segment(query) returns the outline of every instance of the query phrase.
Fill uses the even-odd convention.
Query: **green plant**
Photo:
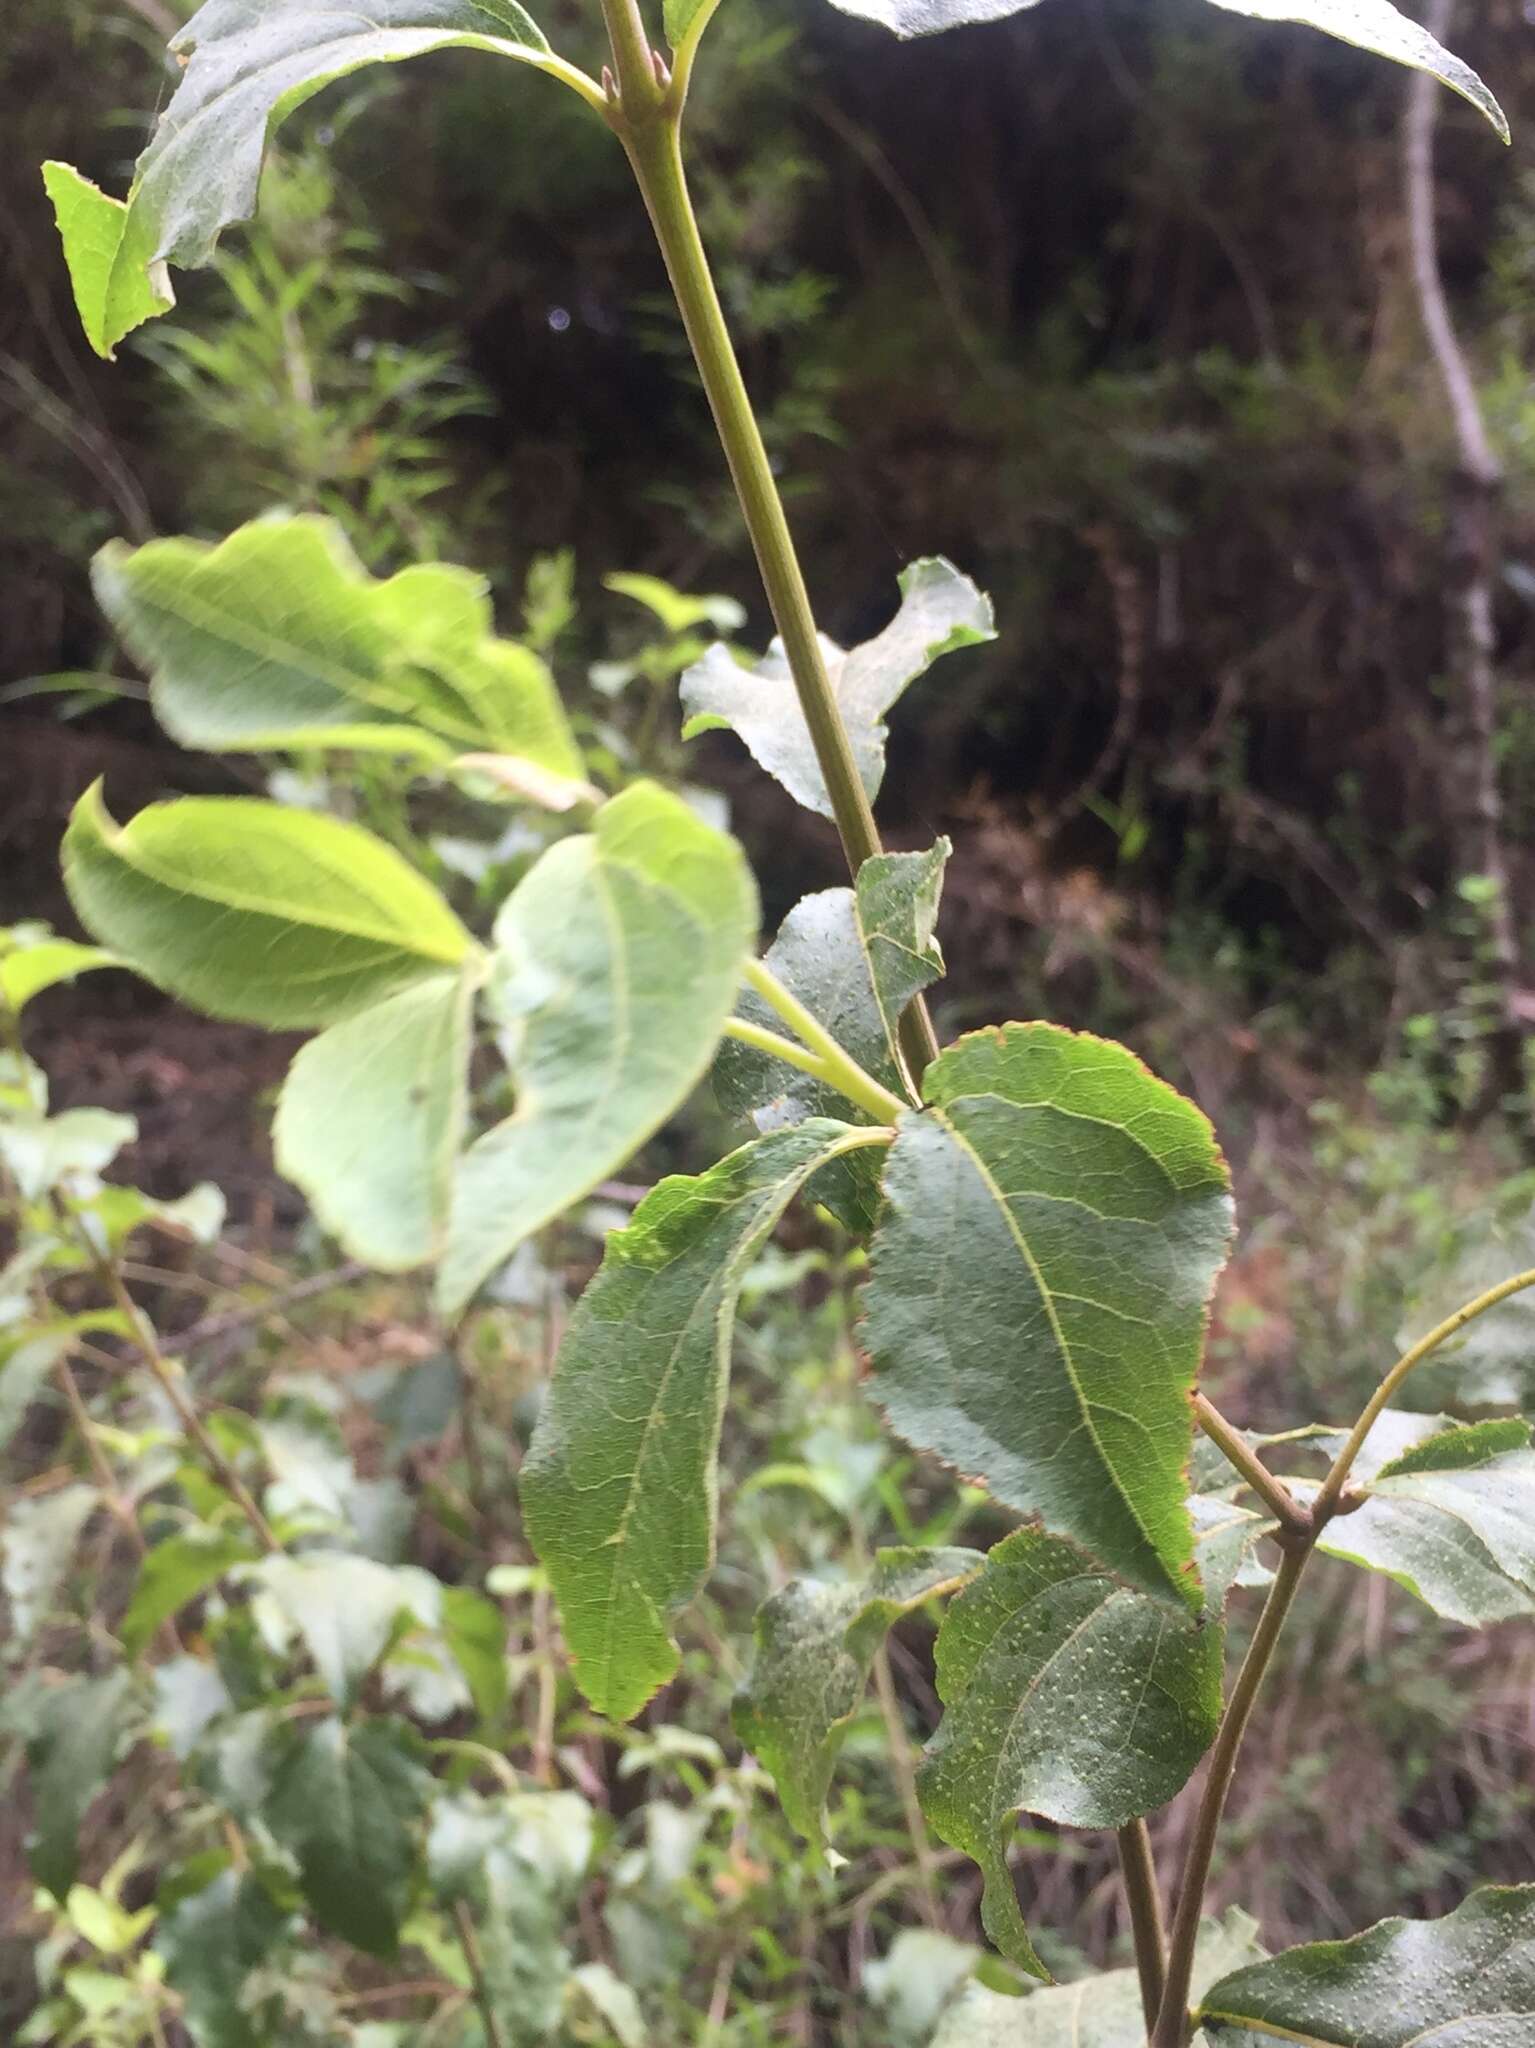
[[[210,550],[177,540],[103,553],[97,589],[176,738],[211,750],[380,752],[474,801],[523,800],[573,822],[500,903],[487,943],[397,849],[352,822],[252,800],[183,800],[116,825],[94,789],[78,806],[63,852],[74,907],[111,954],[210,1014],[319,1033],[295,1059],[276,1112],[278,1160],[350,1253],[384,1273],[429,1266],[449,1326],[523,1243],[585,1198],[673,1114],[712,1064],[724,1104],[754,1116],[761,1135],[699,1176],[664,1179],[615,1236],[572,1318],[517,1488],[587,1701],[628,1721],[679,1668],[673,1620],[709,1574],[731,1332],[740,1291],[790,1202],[803,1192],[872,1244],[863,1329],[878,1403],[897,1432],[1030,1520],[981,1554],[941,1529],[868,1555],[843,1582],[795,1581],[765,1605],[738,1725],[814,1844],[839,1748],[896,1620],[947,1598],[936,1658],[945,1716],[905,1790],[914,1844],[925,1821],[982,1867],[986,1931],[1021,1974],[1046,1978],[1007,1860],[1018,1812],[1118,1834],[1137,1968],[1024,1999],[975,1984],[937,2022],[943,2047],[1061,2038],[1182,2048],[1191,2035],[1390,2048],[1447,2028],[1513,2048],[1535,2008],[1535,1887],[1483,1888],[1451,1915],[1264,1959],[1244,1918],[1202,1919],[1215,1840],[1248,1723],[1303,1577],[1317,1551],[1396,1577],[1439,1613],[1474,1624],[1535,1609],[1530,1425],[1513,1417],[1458,1423],[1390,1405],[1415,1367],[1451,1343],[1496,1348],[1532,1269],[1497,1276],[1408,1345],[1350,1430],[1244,1434],[1196,1390],[1208,1304],[1231,1237],[1229,1177],[1207,1120],[1118,1045],[1030,1022],[939,1045],[923,996],[943,971],[934,933],[947,849],[885,854],[874,823],[888,711],[935,657],[992,636],[988,602],[945,561],[913,564],[886,631],[846,654],[821,639],[686,192],[679,133],[711,0],[671,0],[669,63],[652,49],[633,0],[603,0],[613,67],[600,84],[555,55],[512,0],[389,0],[366,22],[308,4],[209,0],[178,44],[191,61],[125,205],[55,164],[47,169],[88,334],[103,353],[170,302],[166,263],[206,261],[222,226],[250,211],[267,128],[334,76],[453,44],[514,58],[559,79],[615,130],[650,212],[782,638],[755,669],[712,646],[682,676],[685,733],[728,727],[799,802],[836,822],[853,884],[803,901],[759,960],[755,889],[738,847],[675,796],[643,780],[604,800],[537,654],[496,636],[477,580],[434,563],[376,582],[314,518],[261,521]],[[90,1212],[109,1131],[50,1118],[18,1044],[4,1151],[16,1185],[26,1289],[45,1271],[95,1279],[108,1334],[137,1348],[203,1464],[180,1481],[196,1522],[148,1551],[126,1627],[131,1647],[236,1574],[257,1599],[225,1613],[230,1664],[263,1701],[245,1744],[227,1735],[208,1792],[252,1844],[178,1904],[183,1921],[218,1916],[219,1999],[240,2001],[297,1902],[355,1946],[389,1954],[422,1890],[457,1935],[486,2040],[545,2039],[567,2021],[557,1915],[584,1851],[581,1814],[554,1790],[493,1800],[453,1787],[375,1684],[391,1659],[453,1661],[474,1702],[482,1762],[507,1707],[495,1609],[335,1548],[333,1525],[259,1502],[242,1472],[239,1425],[217,1432],[190,1406]],[[67,1906],[80,1789],[110,1763],[132,1688],[120,1665],[62,1704],[28,1695],[14,1711],[41,1789],[37,1875]],[[1381,0],[1217,0],[1239,13],[1306,21],[1441,77],[1504,126],[1481,80]],[[1169,1931],[1146,1822],[1209,1756]],[[842,0],[903,34],[1016,11],[1016,0]],[[473,1138],[468,1078],[480,1018],[500,1055],[514,1107]],[[1269,1588],[1229,1696],[1223,1689],[1224,1610],[1234,1584]],[[6,955],[14,1012],[49,972],[43,938]],[[64,1334],[39,1304],[17,1313],[32,1372]],[[304,1650],[313,1673],[274,1714],[271,1665]]]

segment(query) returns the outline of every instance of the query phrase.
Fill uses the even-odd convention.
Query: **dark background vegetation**
[[[810,0],[727,0],[703,65],[692,128],[700,203],[826,631],[851,642],[883,624],[908,559],[943,551],[993,593],[1002,636],[935,669],[898,711],[883,813],[893,844],[956,838],[945,917],[947,1027],[1030,1013],[1126,1036],[1211,1111],[1237,1163],[1249,1233],[1219,1308],[1213,1367],[1230,1411],[1266,1425],[1349,1404],[1382,1363],[1414,1277],[1480,1208],[1529,1197],[1522,1110],[1488,1084],[1488,1045],[1535,997],[1489,963],[1483,900],[1461,854],[1463,719],[1455,682],[1452,535],[1457,454],[1408,261],[1402,142],[1407,75],[1299,30],[1260,29],[1190,0],[1057,0],[1013,21],[908,47]],[[216,533],[276,502],[337,509],[375,568],[427,550],[486,570],[512,626],[538,558],[573,550],[579,611],[558,646],[564,678],[631,650],[639,628],[602,576],[637,569],[744,602],[753,645],[770,631],[704,407],[620,153],[573,98],[498,66],[449,55],[333,88],[291,127],[262,227],[230,238],[224,273],[178,279],[180,312],[106,366],[80,340],[36,165],[58,154],[120,191],[166,88],[150,0],[7,0],[0,40],[0,682],[78,671],[132,678],[91,604],[88,557],[113,534]],[[1528,1879],[1533,1667],[1523,1640],[1430,1631],[1392,1588],[1328,1581],[1271,1716],[1222,1881],[1282,1935],[1342,1932],[1380,1911],[1443,1909],[1478,1875]],[[1480,0],[1454,37],[1511,112],[1511,155],[1457,101],[1444,104],[1437,171],[1446,283],[1505,475],[1495,582],[1499,828],[1521,946],[1535,899],[1535,36],[1518,0]],[[269,1201],[254,1100],[282,1066],[265,1041],[179,1017],[134,985],[105,981],[53,1002],[45,1059],[62,1096],[139,1110],[149,1179],[221,1178],[245,1219]],[[101,772],[119,812],[167,791],[233,786],[221,763],[177,756],[139,703],[21,695],[0,706],[0,913],[62,918],[55,849],[72,800]],[[830,829],[796,818],[721,736],[702,743],[690,772],[727,792],[773,913],[838,876]],[[1045,1882],[1092,1954],[1113,1937],[1091,1861]],[[559,0],[545,26],[559,48],[595,64],[594,7]]]

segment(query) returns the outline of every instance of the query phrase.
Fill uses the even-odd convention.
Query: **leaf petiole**
[[[825,1082],[885,1124],[891,1124],[915,1105],[897,1096],[858,1064],[762,961],[753,959],[745,965],[744,979],[795,1035],[798,1043],[740,1019],[730,1019],[726,1033]]]

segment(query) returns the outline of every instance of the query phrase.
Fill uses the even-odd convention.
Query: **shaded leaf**
[[[280,1028],[303,1028],[332,1024],[469,958],[474,943],[437,891],[388,846],[357,825],[253,798],[190,798],[149,806],[121,828],[106,813],[98,783],[77,804],[63,845],[64,877],[81,920],[147,979],[210,1014]]]
[[[509,1675],[507,1665],[507,1629],[505,1617],[494,1602],[469,1587],[447,1587],[442,1590],[440,1627],[444,1639],[465,1677],[481,1721],[492,1728],[501,1722],[509,1698]]]
[[[1535,1287],[1515,1293],[1463,1327],[1416,1370],[1414,1385],[1427,1381],[1439,1399],[1453,1399],[1456,1405],[1503,1407],[1523,1405],[1535,1392]],[[1477,1215],[1466,1225],[1461,1246],[1428,1276],[1396,1336],[1402,1351],[1416,1344],[1460,1308],[1501,1283],[1535,1267],[1535,1210],[1527,1207],[1515,1216]]]
[[[864,1970],[864,1988],[889,2033],[889,2048],[928,2048],[934,2027],[972,1971],[982,1951],[937,1929],[907,1926],[897,1933],[886,1956],[869,1963]]]
[[[335,522],[310,515],[268,517],[248,524],[215,547],[184,539],[158,540],[134,550],[115,542],[97,554],[92,576],[97,599],[138,661],[152,676],[152,700],[158,721],[182,744],[219,752],[325,747],[381,749],[444,764],[467,749],[517,757],[556,776],[579,777],[583,766],[547,669],[528,649],[495,638],[486,583],[470,571],[434,563],[412,566],[382,582],[368,575]]]
[[[1432,2040],[1436,2048],[1527,2048],[1535,2009],[1535,1885],[1477,1890],[1452,1914],[1434,1921],[1390,1919],[1352,1940],[1306,1945],[1220,1978],[1198,1998],[1198,2016],[1218,2048],[1250,2029],[1262,2040],[1301,2042],[1308,2048],[1407,2048]]]
[[[1123,1969],[1036,1991],[1024,1998],[1008,1997],[977,1984],[968,1986],[941,2023],[930,2048],[1144,2048],[1146,2033],[1137,1971]],[[1196,2001],[1214,1980],[1262,1957],[1256,1922],[1238,1908],[1230,1908],[1220,1921],[1204,1921],[1198,1942],[1192,1984]],[[1227,2037],[1225,2048],[1249,2048],[1249,2043]],[[1196,2034],[1194,2048],[1201,2048],[1205,2037]]]
[[[328,82],[372,63],[401,61],[442,47],[467,46],[547,67],[548,44],[515,0],[372,0],[367,13],[340,13],[322,0],[209,0],[170,44],[185,68],[148,150],[141,156],[126,205],[101,193],[66,165],[45,165],[85,332],[96,352],[109,357],[126,334],[175,303],[166,266],[197,267],[209,262],[222,229],[254,212],[265,143],[272,129]]]
[[[827,667],[861,780],[872,802],[883,779],[887,713],[905,691],[941,654],[995,638],[991,602],[943,558],[926,558],[911,565],[900,577],[902,602],[895,618],[878,637],[846,653],[822,636]],[[781,642],[775,641],[758,667],[745,671],[723,647],[715,646],[681,679],[681,700],[687,716],[684,738],[721,727],[736,731],[760,767],[776,778],[798,802],[830,819],[833,811]]]
[[[75,1325],[70,1321],[25,1334],[17,1340],[0,1339],[0,1453],[7,1449],[26,1416],[27,1411],[60,1359],[68,1356],[75,1339]]]
[[[680,1104],[708,1067],[738,989],[744,960],[755,941],[756,890],[738,845],[699,820],[682,801],[650,784],[639,782],[601,808],[592,834],[561,841],[543,855],[508,898],[497,918],[491,999],[503,1026],[501,1043],[516,1087],[516,1112],[470,1147],[458,1170],[437,1296],[444,1314],[458,1314],[488,1275],[526,1238],[616,1170]]]
[[[421,1861],[416,1829],[430,1783],[419,1738],[406,1722],[376,1717],[349,1728],[334,1718],[281,1731],[283,1746],[261,1811],[274,1836],[297,1857],[304,1896],[321,1926],[373,1955],[393,1956]]]
[[[884,1176],[885,1208],[874,1242],[864,1335],[877,1372],[873,1392],[898,1434],[982,1483],[1001,1501],[1080,1541],[1108,1566],[1147,1592],[1197,1610],[1200,1602],[1184,1488],[1193,1430],[1189,1393],[1200,1365],[1209,1297],[1226,1255],[1232,1222],[1227,1172],[1206,1118],[1120,1046],[1037,1023],[972,1034],[946,1050],[924,1077],[931,1108],[902,1119]]]
[[[1530,1424],[1514,1419],[1464,1426],[1443,1417],[1387,1411],[1370,1435],[1352,1476],[1355,1488],[1367,1495],[1363,1507],[1328,1524],[1317,1547],[1332,1556],[1387,1574],[1444,1617],[1472,1627],[1535,1612],[1535,1451],[1530,1450]],[[1296,1483],[1303,1497],[1312,1488]]]
[[[118,1633],[129,1656],[139,1656],[162,1624],[213,1586],[229,1571],[253,1557],[250,1535],[243,1530],[193,1529],[158,1543],[145,1555],[133,1595]]]
[[[713,1562],[718,1446],[728,1375],[735,1308],[743,1276],[798,1189],[838,1148],[868,1140],[845,1127],[816,1121],[743,1147],[697,1178],[664,1179],[638,1207],[628,1228],[609,1237],[603,1266],[575,1308],[522,1474],[522,1500],[530,1536],[556,1593],[579,1684],[597,1710],[627,1720],[678,1667],[668,1620],[696,1591]]]
[[[734,1704],[736,1732],[772,1774],[790,1824],[819,1847],[824,1841],[824,1809],[833,1769],[847,1727],[861,1703],[877,1649],[897,1620],[941,1593],[955,1589],[983,1568],[984,1556],[965,1549],[887,1549],[879,1552],[868,1580],[841,1583],[795,1578],[763,1604],[756,1618],[756,1655],[746,1686]]]
[[[36,1880],[62,1904],[76,1876],[81,1825],[89,1806],[108,1778],[119,1752],[137,1720],[130,1675],[121,1667],[100,1678],[71,1677],[45,1690],[45,1711],[38,1715],[26,1743],[33,1817],[29,1846],[30,1867]]]
[[[176,1902],[161,1917],[153,1945],[165,1962],[167,1984],[182,1998],[184,2018],[198,2048],[263,2048],[268,2036],[244,2004],[242,1994],[250,1973],[270,1955],[287,1932],[291,1917],[276,1905],[255,1873],[224,1870],[206,1887]]]
[[[877,856],[862,864],[855,889],[831,889],[805,898],[786,916],[764,964],[860,1065],[894,1093],[912,1092],[897,1033],[900,1017],[910,999],[941,976],[944,966],[934,933],[949,842],[941,839],[929,853]],[[831,1087],[738,1041],[726,1040],[716,1061],[715,1078],[720,1104],[731,1113],[751,1117],[760,1130],[778,1129],[817,1114],[865,1124],[874,1120]],[[858,1235],[872,1229],[878,1206],[879,1155],[854,1153],[821,1172],[811,1193]],[[780,1021],[761,997],[747,989],[736,1006],[740,1017],[776,1031]]]
[[[1118,1828],[1166,1803],[1182,1788],[1213,1739],[1221,1713],[1223,1635],[1216,1615],[1201,1623],[1120,1585],[1070,1543],[1025,1527],[991,1551],[984,1573],[950,1605],[937,1641],[938,1689],[947,1709],[918,1774],[923,1810],[942,1839],[972,1855],[986,1876],[982,1921],[995,1945],[1023,1968],[1045,1977],[1018,1908],[1006,1852],[1019,1810],[1079,1828]]]
[[[478,960],[457,971],[436,974],[331,1027],[300,1050],[283,1084],[272,1133],[276,1168],[304,1191],[321,1222],[352,1256],[386,1272],[407,1270],[437,1257],[445,1239],[454,1172],[467,1123],[473,1001]]]

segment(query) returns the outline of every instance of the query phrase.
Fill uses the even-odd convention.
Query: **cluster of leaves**
[[[559,1605],[579,1687],[600,1713],[630,1719],[678,1669],[672,1625],[712,1565],[719,1444],[741,1282],[790,1202],[804,1191],[871,1240],[865,1323],[874,1397],[904,1441],[967,1474],[1028,1523],[983,1556],[934,1545],[878,1553],[861,1583],[785,1588],[764,1612],[741,1727],[783,1785],[789,1812],[816,1836],[839,1739],[893,1621],[951,1592],[936,1647],[944,1714],[916,1781],[926,1819],[983,1868],[987,1932],[1020,1971],[1046,1979],[1007,1866],[1015,1815],[1120,1830],[1163,1805],[1190,1777],[1221,1723],[1223,1607],[1272,1522],[1216,1488],[1189,1497],[1194,1407],[1208,1305],[1231,1237],[1230,1181],[1208,1120],[1118,1045],[1033,1022],[967,1036],[917,1070],[900,1019],[942,969],[933,937],[945,849],[866,860],[849,888],[808,900],[758,962],[756,890],[736,843],[654,782],[603,793],[535,653],[497,636],[476,579],[433,563],[373,582],[325,526],[302,518],[259,522],[211,550],[177,540],[103,554],[97,589],[177,739],[213,750],[378,752],[473,799],[529,802],[569,823],[507,893],[482,940],[402,853],[351,821],[243,798],[154,805],[120,828],[90,791],[65,840],[65,878],[80,918],[113,955],[210,1014],[319,1032],[291,1066],[277,1114],[277,1159],[348,1251],[384,1272],[434,1267],[438,1312],[451,1324],[527,1239],[591,1193],[674,1113],[732,1038],[724,1086],[760,1134],[701,1176],[663,1180],[615,1236],[571,1323],[521,1476],[521,1507]],[[236,1621],[279,1655],[304,1646],[324,1700],[236,1743],[217,1780],[226,1811],[253,1843],[251,1871],[219,1872],[237,1921],[251,1882],[280,1910],[284,1875],[320,1922],[367,1951],[392,1952],[418,1887],[426,1760],[409,1724],[372,1706],[367,1687],[400,1644],[440,1637],[485,1720],[503,1658],[497,1612],[295,1531],[297,1554],[247,1499],[229,1452],[207,1442],[226,1485],[181,1553],[145,1575],[128,1634],[152,1630],[234,1570],[257,1590]],[[88,331],[103,352],[170,302],[165,263],[206,261],[222,227],[251,209],[267,126],[333,76],[452,44],[515,57],[597,98],[510,0],[388,4],[356,24],[314,7],[210,0],[180,43],[187,71],[124,206],[55,165],[48,174]],[[1452,1919],[1257,1961],[1240,1926],[1208,1934],[1195,2015],[1214,2040],[1250,2032],[1387,2048],[1449,2020],[1498,2042],[1535,2006],[1535,1893],[1478,1892]],[[1362,1534],[1324,1532],[1324,1548],[1393,1574],[1461,1621],[1526,1611],[1535,1562],[1522,1535],[1529,1428],[1513,1420],[1453,1429],[1398,1415],[1346,1504]],[[895,621],[860,649],[825,648],[831,689],[866,796],[878,791],[888,710],[934,657],[991,635],[987,601],[944,561],[909,570]],[[439,1902],[471,1916],[463,1950],[482,2005],[489,1934],[508,1935],[513,1969],[540,1945],[527,1925],[531,1820],[514,1806],[452,1813],[438,1802],[426,1851]],[[691,730],[728,726],[797,801],[832,810],[830,779],[778,650],[746,681],[734,655],[710,649],[681,679]],[[1438,74],[1501,120],[1484,86],[1382,0],[1236,8],[1308,21]],[[1041,1992],[1001,2023],[1020,2045],[1125,2009],[1123,1982],[1105,1977],[1074,1992],[1068,2015]],[[853,6],[905,34],[1013,11],[1014,4]],[[468,1087],[478,1019],[500,1055],[511,1112],[479,1118]],[[943,2022],[945,2042],[998,2038],[995,2014],[973,1998]],[[711,10],[677,0],[666,22],[681,67]],[[45,1779],[52,1715],[21,1727]],[[528,2001],[524,2038],[548,2036],[558,2012]],[[231,1499],[267,1556],[219,1525]]]

